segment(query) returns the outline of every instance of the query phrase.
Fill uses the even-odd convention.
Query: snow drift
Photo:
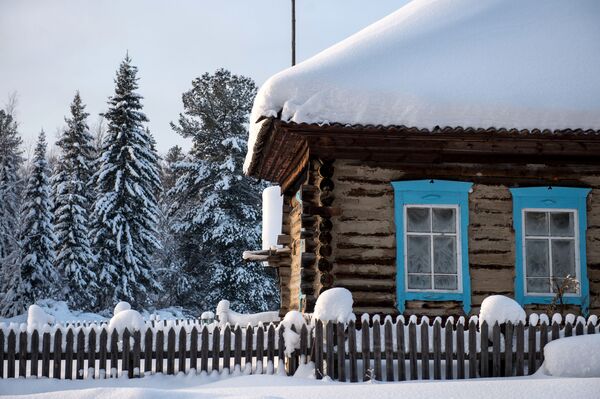
[[[548,343],[544,348],[544,362],[541,369],[545,373],[557,377],[600,377],[600,334],[586,335],[562,338]]]

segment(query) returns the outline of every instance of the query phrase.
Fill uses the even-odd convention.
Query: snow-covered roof
[[[252,110],[248,155],[243,169],[249,168],[262,122],[260,117],[275,117],[280,113],[283,121],[323,124],[336,122],[346,124],[401,125],[432,129],[436,126],[458,126],[479,128],[556,129],[600,129],[600,0],[413,0],[399,10],[311,58],[270,78],[260,89]]]

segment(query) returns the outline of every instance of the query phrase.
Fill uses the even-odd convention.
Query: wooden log
[[[477,378],[477,344],[476,325],[475,321],[470,321],[469,324],[468,340],[469,340],[468,344],[469,354],[469,378]]]
[[[42,376],[48,378],[49,378],[50,369],[50,365],[51,337],[49,332],[45,332],[42,337]],[[11,363],[11,337],[9,333],[8,348],[8,378],[14,377],[14,344],[13,342],[12,361]],[[11,373],[11,364],[13,364]],[[14,334],[13,339],[14,341]]]
[[[202,326],[201,339],[201,372],[208,372],[208,366],[209,344],[209,333],[208,329],[206,325]],[[240,333],[241,335],[241,330]]]
[[[445,355],[445,379],[453,379],[453,352],[454,354],[453,345],[453,324],[449,322],[446,322],[445,329],[445,347],[444,351]]]
[[[32,332],[31,339],[31,364],[30,375],[34,377],[38,377],[38,371],[39,349],[39,333],[37,329]],[[2,349],[0,349],[0,359],[3,359],[3,345],[4,347],[3,336],[0,340],[0,346],[2,346]],[[3,367],[0,367],[0,378],[4,377],[3,376]],[[0,362],[0,363],[4,364],[4,361]]]
[[[131,355],[131,346],[130,344],[131,334],[128,328],[125,328],[123,332],[122,341],[122,361],[121,363],[122,373],[123,376],[126,372],[128,378],[133,378],[132,362]]]
[[[228,323],[224,328],[223,335],[223,373],[230,374],[231,355],[231,351],[232,347],[231,342],[231,329]]]
[[[106,328],[102,328],[100,335],[99,348],[99,372],[100,378],[106,378],[107,374],[107,356],[108,334]],[[67,343],[67,354],[69,349],[69,345]],[[67,365],[70,363],[67,359]],[[67,337],[68,339],[68,334]]]
[[[28,354],[27,348],[28,340],[27,331],[21,331],[19,335],[19,377],[26,378],[27,364],[27,352]]]
[[[333,225],[332,221],[328,218],[321,218],[320,220],[319,227],[319,231],[322,232],[328,232],[332,230],[333,229]]]
[[[534,326],[530,325],[528,327],[528,374],[530,375],[534,373],[537,369],[536,360],[536,330]]]
[[[441,380],[441,326],[439,320],[435,320],[433,326],[433,372],[435,380]]]
[[[361,328],[361,340],[362,338],[361,347],[362,351],[363,373],[363,381],[367,381],[373,378],[371,371],[370,364],[370,337],[369,324],[367,320],[363,320]]]
[[[153,349],[153,336],[152,329],[148,328],[145,333],[144,344],[144,375],[151,375],[153,370],[152,371]]]
[[[334,369],[335,369],[334,362],[334,327],[333,322],[327,322],[326,327],[326,375],[333,379],[335,378]]]
[[[85,356],[85,335],[82,328],[80,329],[77,335],[77,342],[76,365],[76,379],[83,379],[85,370],[84,362]]]
[[[513,325],[510,321],[506,323],[505,336],[504,334],[505,342],[505,349],[504,356],[505,364],[504,375],[509,377],[513,375]]]
[[[495,377],[499,377],[501,374],[501,360],[500,349],[501,351],[500,344],[500,327],[497,322],[493,325],[492,336],[493,347],[492,360],[492,375]]]
[[[245,353],[245,370],[247,370],[251,373],[252,372],[253,362],[253,328],[249,327],[250,328],[246,328],[246,332]]]
[[[409,321],[409,350],[410,376],[411,380],[418,380],[417,359],[417,347],[416,324],[413,322]]]
[[[156,372],[158,373],[162,373],[163,371],[164,353],[164,334],[162,329],[161,329],[157,331],[156,336],[156,350],[155,348],[156,356]]]
[[[179,330],[178,343],[178,373],[186,372],[186,362],[187,358],[186,355],[187,337],[187,333],[185,327],[181,326]]]
[[[111,333],[110,357],[111,359],[111,372],[110,374],[113,379],[119,377],[118,368],[118,355],[119,351],[118,346],[118,333],[116,329],[113,329]]]
[[[429,327],[427,323],[421,322],[420,328],[421,348],[421,375],[422,379],[426,380],[430,379],[429,364],[430,360],[429,343]]]
[[[489,377],[489,342],[488,325],[486,321],[482,321],[480,328],[480,342],[481,347],[480,360],[480,376],[486,378],[484,377]]]
[[[356,330],[355,323],[352,319],[348,325],[348,344],[349,366],[349,372],[350,382],[358,382],[357,359],[356,336]]]
[[[67,335],[65,353],[65,379],[69,380],[73,380],[73,358],[75,335],[74,336],[73,331],[70,327],[67,331]],[[106,370],[106,363],[103,368]],[[99,362],[102,363],[102,358]],[[105,349],[106,347],[106,341],[105,343]],[[106,348],[105,351],[106,354]]]
[[[337,361],[338,381],[342,382],[346,382],[345,369],[345,360],[346,356],[345,345],[346,339],[345,341],[344,323],[337,322],[337,327]]]
[[[373,343],[374,365],[374,378],[378,381],[382,381],[382,357],[381,334],[381,325],[379,319],[373,319]]]
[[[524,326],[522,322],[519,322],[516,326],[516,375],[519,376],[523,376],[524,374]]]
[[[388,318],[384,323],[384,335],[385,353],[386,375],[386,381],[394,381],[394,367],[393,344],[393,338],[392,323]]]
[[[315,355],[315,375],[316,379],[322,379],[324,375],[323,372],[323,324],[321,320],[316,320],[315,331],[314,345]]]
[[[333,265],[330,261],[325,258],[319,258],[317,267],[319,271],[324,272],[329,272],[333,269]]]
[[[459,321],[456,326],[456,342],[457,372],[457,379],[465,379],[465,358],[464,335],[464,324]]]
[[[242,333],[240,325],[236,326],[234,334],[235,338],[234,346],[234,369],[242,370],[241,369],[241,365],[242,343]]]
[[[88,352],[87,350],[88,368],[87,366],[88,373],[87,377],[94,379],[95,375],[96,366],[95,368],[96,360],[96,333],[93,328],[89,330],[88,339]]]
[[[396,338],[398,365],[398,381],[406,381],[405,358],[405,342],[404,325],[399,319],[396,323]]]

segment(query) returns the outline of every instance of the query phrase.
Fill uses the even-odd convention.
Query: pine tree
[[[33,304],[36,300],[53,296],[57,291],[59,280],[59,276],[53,265],[55,238],[53,231],[48,163],[46,157],[46,146],[45,134],[42,130],[39,135],[37,144],[34,151],[32,166],[24,195],[23,205],[21,213],[22,223],[21,237],[20,284],[16,284],[11,288],[14,296],[21,298],[25,305]],[[26,308],[21,308],[14,311],[24,311]],[[13,308],[18,307],[15,303]]]
[[[99,169],[94,176],[97,196],[93,212],[93,241],[99,269],[99,284],[102,288],[100,307],[109,307],[119,300],[126,300],[139,307],[147,303],[149,291],[158,288],[151,265],[150,258],[154,250],[159,247],[156,226],[158,222],[159,212],[156,195],[160,190],[160,180],[158,172],[158,158],[155,151],[153,138],[143,126],[147,119],[142,111],[141,96],[134,91],[138,88],[137,68],[131,64],[131,60],[127,55],[117,71],[115,94],[108,100],[109,110],[104,114],[107,124],[107,130],[98,164]]]
[[[193,277],[187,303],[183,304],[188,307],[200,306],[213,309],[220,299],[228,299],[238,311],[260,311],[275,307],[278,295],[274,278],[260,265],[242,262],[241,254],[245,250],[260,247],[260,212],[262,184],[241,174],[246,147],[248,117],[257,88],[251,79],[219,69],[213,75],[205,74],[192,82],[192,89],[183,94],[184,113],[180,117],[177,125],[172,124],[173,129],[184,137],[192,138],[193,146],[189,161],[179,163],[177,167],[180,174],[175,187],[169,193],[175,198],[171,210],[187,273]]]
[[[77,91],[71,106],[71,118],[65,118],[67,126],[56,145],[61,149],[53,177],[55,234],[57,238],[55,266],[61,273],[64,278],[63,295],[71,306],[88,310],[93,307],[97,291],[96,276],[93,268],[95,264],[89,240],[89,213],[92,200],[88,187],[93,171],[94,156],[93,139],[90,133],[86,120],[89,114],[85,112],[85,107]]]
[[[0,109],[0,316],[12,316],[19,312],[22,307],[26,306],[21,296],[17,291],[20,286],[20,253],[19,240],[20,222],[19,213],[22,191],[22,186],[19,172],[23,162],[21,148],[22,141],[17,130],[17,125],[10,112]]]

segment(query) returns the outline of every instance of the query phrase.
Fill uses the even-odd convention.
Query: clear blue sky
[[[161,154],[176,143],[188,148],[190,144],[170,130],[169,122],[175,120],[182,110],[181,94],[191,87],[191,80],[205,72],[211,72],[220,67],[229,68],[233,73],[251,76],[260,86],[269,76],[290,65],[290,0],[0,0],[0,105],[4,105],[10,92],[17,91],[19,100],[17,114],[21,132],[29,146],[42,126],[53,142],[75,91],[79,89],[91,115],[90,125],[97,121],[97,114],[105,109],[106,99],[114,91],[113,77],[120,61],[128,50],[139,70],[140,93],[144,96],[145,111],[150,120],[150,127],[156,138]],[[409,0],[297,0],[297,60],[302,61],[401,7]]]

